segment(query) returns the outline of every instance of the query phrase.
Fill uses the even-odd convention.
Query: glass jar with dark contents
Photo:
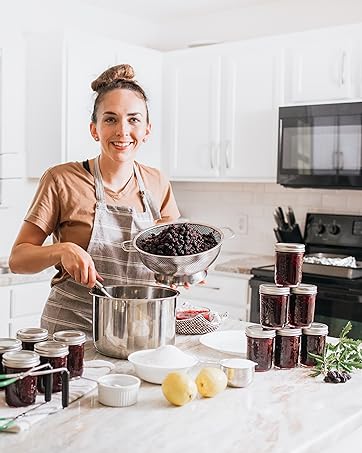
[[[34,348],[35,352],[39,354],[41,364],[50,363],[52,368],[67,368],[67,357],[69,353],[68,345],[52,340],[48,340],[48,341],[37,343]],[[60,372],[53,374],[53,381],[52,392],[58,392],[62,390],[62,377]],[[38,387],[39,392],[43,393],[45,392],[45,388],[42,376],[38,376]]]
[[[281,287],[271,284],[263,284],[259,286],[260,300],[260,324],[265,328],[269,328],[273,329],[278,328],[283,328],[287,321],[287,311],[290,291],[288,287]]]
[[[306,245],[297,243],[277,243],[275,246],[275,273],[274,278],[276,286],[285,286],[294,287],[300,285],[302,278],[303,259]]]
[[[5,399],[8,406],[17,407],[29,406],[35,402],[37,390],[37,376],[27,376],[5,387]],[[19,373],[24,372],[40,364],[40,358],[38,354],[32,351],[22,350],[21,351],[9,352],[4,353],[2,360],[4,371],[7,374]]]
[[[61,331],[53,333],[53,340],[63,343],[67,345],[69,349],[69,354],[67,360],[67,367],[70,373],[70,378],[78,378],[82,376],[83,372],[84,346],[86,340],[86,336],[84,332],[73,330],[67,331]]]
[[[278,368],[289,369],[297,367],[299,362],[300,344],[300,338],[302,334],[301,329],[297,328],[291,328],[287,327],[283,329],[277,330],[276,334],[275,343],[274,366]]]
[[[291,288],[291,291],[289,303],[289,325],[296,327],[306,327],[310,326],[314,319],[315,305],[316,296],[317,292],[317,286],[308,284],[301,284],[297,287]]]
[[[24,328],[17,331],[16,335],[17,339],[22,340],[22,349],[27,350],[34,351],[34,344],[40,342],[47,340],[48,336],[48,330],[46,329],[34,327],[35,328]]]
[[[270,329],[265,329],[260,325],[252,325],[246,327],[245,332],[247,339],[247,359],[251,360],[257,363],[254,371],[267,371],[271,369],[273,365],[274,343],[274,339],[277,331]]]
[[[301,350],[301,354],[300,361],[301,365],[306,366],[313,366],[316,364],[315,359],[309,356],[308,353],[314,353],[312,354],[322,355],[324,351],[326,343],[326,337],[328,333],[328,327],[326,324],[313,322],[310,327],[302,329]]]
[[[0,338],[0,374],[3,374],[4,370],[3,371],[2,360],[3,354],[7,352],[14,351],[18,351],[22,349],[22,343],[20,340],[12,338]],[[1,391],[4,388],[0,388]]]

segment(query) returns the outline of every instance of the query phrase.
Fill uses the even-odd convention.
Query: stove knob
[[[326,228],[324,227],[326,226],[321,223],[320,223],[316,225],[316,234],[321,235],[325,232]]]
[[[340,232],[340,227],[338,225],[334,224],[333,224],[329,226],[328,232],[332,235],[338,235]]]

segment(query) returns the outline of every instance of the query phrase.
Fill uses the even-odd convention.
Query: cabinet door
[[[169,55],[165,55],[164,67],[165,71],[164,98],[164,156],[168,159],[170,176],[174,178],[208,178],[218,176],[220,172],[220,102],[221,60],[219,56],[208,52],[203,52],[198,49],[179,51]]]
[[[10,318],[10,287],[0,287],[0,302],[1,306],[0,327],[0,337],[7,338],[10,334],[9,328]]]
[[[357,96],[357,87],[354,82],[355,72],[357,66],[355,53],[352,39],[335,29],[305,33],[290,38],[285,47],[285,103],[332,101],[348,99]]]
[[[41,315],[44,306],[47,300],[50,290],[50,282],[46,281],[47,282],[40,282],[17,285],[14,285],[11,290],[11,319],[32,315]]]

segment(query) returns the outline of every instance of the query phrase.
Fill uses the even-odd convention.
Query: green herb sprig
[[[309,353],[309,356],[313,358],[316,363],[310,375],[314,378],[322,373],[325,377],[329,371],[336,371],[340,372],[344,371],[349,373],[355,369],[362,369],[362,340],[356,340],[346,337],[353,327],[349,320],[348,322],[342,330],[340,334],[338,342],[334,345],[327,342],[323,354],[320,355]]]

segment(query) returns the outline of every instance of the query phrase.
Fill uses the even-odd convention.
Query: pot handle
[[[219,228],[224,232],[225,229],[229,234],[229,236],[227,235],[225,235],[224,240],[228,240],[233,238],[235,237],[235,233],[232,228],[225,226]]]
[[[126,240],[128,241],[123,241],[121,244],[121,248],[126,252],[131,253],[133,252],[137,252],[137,250],[133,247],[132,242],[134,241],[130,240]]]

